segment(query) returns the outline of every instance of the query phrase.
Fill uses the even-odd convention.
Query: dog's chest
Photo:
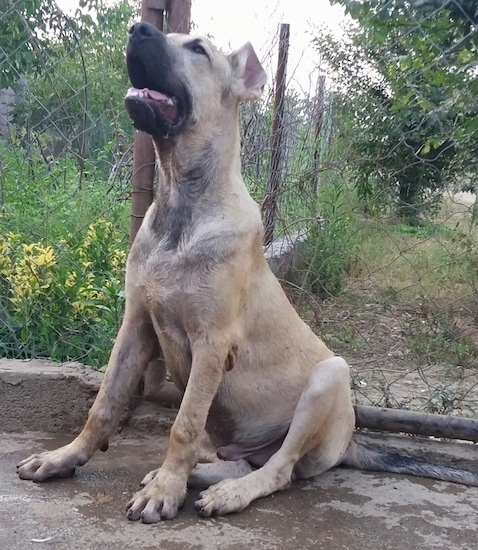
[[[184,262],[176,256],[165,252],[149,259],[145,265],[141,285],[144,298],[148,308],[155,316],[160,325],[183,324],[185,316],[193,314],[195,307],[195,297],[199,284],[200,274],[196,271],[187,270]]]
[[[144,241],[135,243],[128,266],[129,286],[132,294],[143,303],[151,315],[157,332],[162,333],[182,346],[187,339],[184,336],[195,331],[203,308],[204,290],[210,285],[210,270],[208,264],[200,254],[189,245],[185,245],[171,249],[167,239],[161,239],[155,242],[151,234],[138,236]]]
[[[177,385],[186,387],[191,365],[191,357],[189,333],[197,327],[197,307],[192,288],[193,284],[191,275],[182,274],[181,263],[166,253],[148,259],[135,270],[134,292],[149,313],[167,363],[168,369]]]
[[[227,239],[221,239],[222,225],[214,219],[200,220],[191,224],[179,240],[173,239],[170,231],[156,232],[156,212],[151,207],[131,249],[128,268],[132,285],[149,307],[158,306],[164,313],[177,318],[187,311],[189,315],[195,312],[196,304],[201,301],[201,297],[213,283],[214,273],[229,255],[225,253],[223,241],[227,242]]]

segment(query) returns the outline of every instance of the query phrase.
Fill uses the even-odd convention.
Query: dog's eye
[[[199,44],[195,44],[193,43],[190,47],[191,51],[197,54],[206,56],[207,58],[207,53],[203,46],[202,46]]]

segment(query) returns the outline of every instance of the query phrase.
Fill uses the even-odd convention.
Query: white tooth
[[[145,91],[136,89],[129,89],[126,95],[128,97],[140,97],[140,98],[148,96],[147,95],[147,93]]]
[[[173,102],[172,98],[168,98],[167,102],[165,102],[169,105],[174,105],[174,100]]]

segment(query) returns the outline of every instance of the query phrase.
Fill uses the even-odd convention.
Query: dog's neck
[[[248,194],[241,175],[240,146],[239,126],[236,118],[232,119],[230,114],[227,123],[219,127],[210,122],[205,128],[203,124],[196,124],[173,140],[155,141],[161,171],[154,209],[152,210],[151,227],[164,240],[166,249],[175,249],[188,237],[193,219],[200,223],[205,218],[210,219],[215,216],[236,215],[240,197]]]
[[[243,186],[241,175],[240,144],[240,136],[237,116],[230,115],[221,122],[220,126],[210,123],[206,129],[198,124],[172,140],[154,140],[162,173],[157,200],[162,201],[179,193],[187,196],[190,201],[195,202],[204,197],[214,197],[214,201],[230,196],[233,189]]]

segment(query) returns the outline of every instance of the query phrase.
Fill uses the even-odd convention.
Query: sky
[[[212,36],[216,45],[227,52],[234,50],[250,40],[263,63],[271,81],[275,72],[278,58],[269,56],[271,51],[276,52],[279,25],[287,22],[290,26],[289,57],[287,75],[295,87],[306,93],[315,89],[320,61],[317,51],[312,46],[314,29],[325,23],[337,33],[344,18],[343,11],[337,6],[331,7],[328,0],[242,0],[238,2],[232,2],[216,0],[192,0],[192,20],[197,26],[197,32],[201,34],[206,33]]]
[[[247,41],[251,41],[268,74],[270,83],[276,70],[277,59],[274,55],[277,51],[277,40],[279,25],[287,22],[290,26],[289,57],[287,75],[289,82],[298,92],[306,94],[315,90],[320,62],[319,56],[312,46],[315,28],[324,23],[335,32],[339,32],[340,25],[344,18],[342,9],[337,6],[331,7],[328,0],[242,0],[235,2],[224,0],[192,0],[192,20],[196,28],[191,32],[210,36],[215,45],[227,53],[238,48]],[[78,0],[57,0],[60,7],[70,13],[74,12],[78,5]]]

